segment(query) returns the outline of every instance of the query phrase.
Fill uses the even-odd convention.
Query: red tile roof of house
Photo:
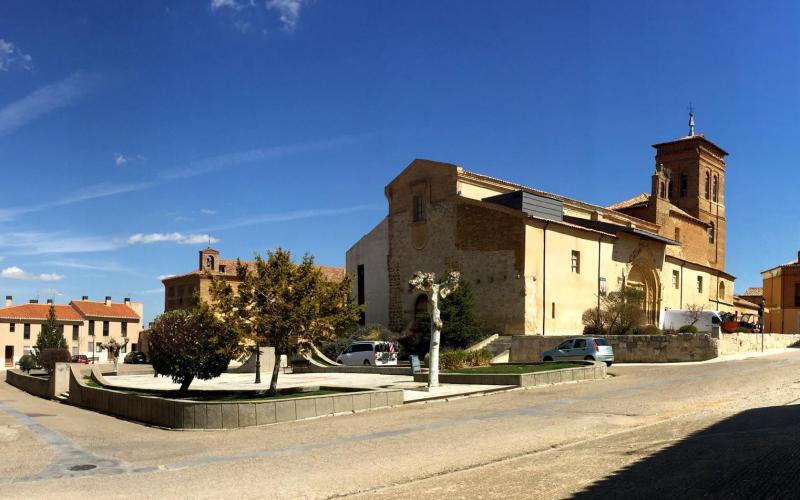
[[[112,318],[119,319],[119,318],[140,320],[140,316],[128,306],[123,304],[113,304],[107,305],[103,302],[83,301],[71,301],[70,305],[78,311],[84,317]]]
[[[4,307],[0,308],[0,319],[9,320],[38,320],[45,321],[48,317],[50,304],[23,304],[14,306]],[[74,308],[68,305],[54,305],[57,320],[65,322],[82,322],[83,318]]]

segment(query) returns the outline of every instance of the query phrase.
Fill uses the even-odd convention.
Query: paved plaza
[[[412,376],[406,375],[366,374],[356,373],[281,373],[278,379],[278,389],[321,386],[372,389],[404,389],[404,401],[410,402],[467,395],[489,391],[495,391],[511,388],[506,386],[488,385],[444,384],[429,391],[425,390],[426,384],[414,381]],[[270,374],[262,373],[262,384],[254,384],[254,373],[224,373],[220,377],[207,381],[197,380],[193,381],[190,388],[194,390],[212,391],[217,390],[229,391],[234,390],[268,390],[270,381]],[[133,389],[146,389],[177,390],[180,386],[166,377],[155,377],[151,375],[123,375],[105,377],[108,382],[119,387]]]
[[[368,498],[563,498],[582,495],[588,498],[731,498],[741,491],[754,499],[797,490],[796,457],[800,444],[800,349],[784,353],[733,361],[676,366],[613,366],[606,380],[501,392],[483,396],[416,404],[339,416],[225,431],[173,431],[147,426],[29,395],[5,383],[0,384],[0,498],[82,498],[102,484],[102,497],[199,498],[327,498],[353,495]]]

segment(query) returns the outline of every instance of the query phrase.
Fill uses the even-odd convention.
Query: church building
[[[385,187],[389,214],[347,252],[347,272],[355,276],[353,296],[367,308],[362,323],[380,323],[397,332],[408,329],[418,316],[428,313],[426,295],[408,290],[408,281],[416,270],[436,272],[458,271],[469,281],[476,295],[479,314],[493,333],[518,335],[525,334],[568,335],[582,332],[582,312],[597,307],[601,296],[624,287],[638,287],[644,292],[647,323],[657,324],[664,309],[680,309],[699,304],[710,310],[733,311],[734,277],[725,271],[726,224],[724,198],[726,151],[701,134],[694,134],[694,122],[690,115],[690,135],[655,145],[655,160],[649,191],[607,207],[568,198],[465,169],[456,165],[417,158]]]

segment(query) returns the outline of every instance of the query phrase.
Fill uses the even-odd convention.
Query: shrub
[[[644,292],[638,288],[630,286],[621,290],[612,292],[600,297],[600,305],[599,318],[597,308],[587,309],[582,315],[582,320],[585,326],[590,328],[599,335],[625,335],[634,327],[641,325],[646,320],[642,305],[644,298]]]
[[[217,377],[226,370],[230,361],[238,353],[239,341],[237,333],[217,318],[204,303],[197,308],[189,311],[183,310],[170,311],[159,316],[150,331],[149,346],[152,365],[156,374],[170,376],[175,383],[181,384],[180,391],[185,393],[193,379],[207,380]]]
[[[31,354],[24,354],[19,360],[19,366],[21,370],[29,373],[33,369],[37,367],[37,361],[35,357]]]
[[[661,335],[664,333],[657,326],[653,325],[640,325],[632,328],[628,331],[628,335]]]
[[[479,342],[488,336],[484,324],[477,314],[476,297],[469,282],[461,279],[457,288],[440,302],[440,309],[441,319],[443,323],[441,335],[442,346],[454,349],[464,349]]]
[[[605,336],[605,330],[600,326],[596,324],[588,324],[584,326],[583,335],[588,336]]]
[[[41,351],[39,355],[39,363],[48,373],[52,373],[55,367],[55,364],[59,362],[63,362],[67,363],[71,361],[71,357],[70,353],[67,349],[55,348],[46,348]]]
[[[471,351],[459,350],[447,351],[440,353],[440,368],[444,370],[449,370],[469,367],[486,366],[490,364],[493,355],[485,349]]]
[[[682,325],[678,330],[679,333],[698,333],[698,328],[693,325]]]

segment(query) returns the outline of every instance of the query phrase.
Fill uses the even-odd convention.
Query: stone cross
[[[418,271],[413,276],[409,283],[410,290],[419,290],[424,292],[429,296],[431,319],[431,328],[429,374],[428,387],[437,387],[439,383],[439,351],[441,331],[443,325],[440,314],[439,305],[439,298],[444,298],[457,289],[460,277],[459,272],[450,272],[445,279],[437,283],[435,273]]]

